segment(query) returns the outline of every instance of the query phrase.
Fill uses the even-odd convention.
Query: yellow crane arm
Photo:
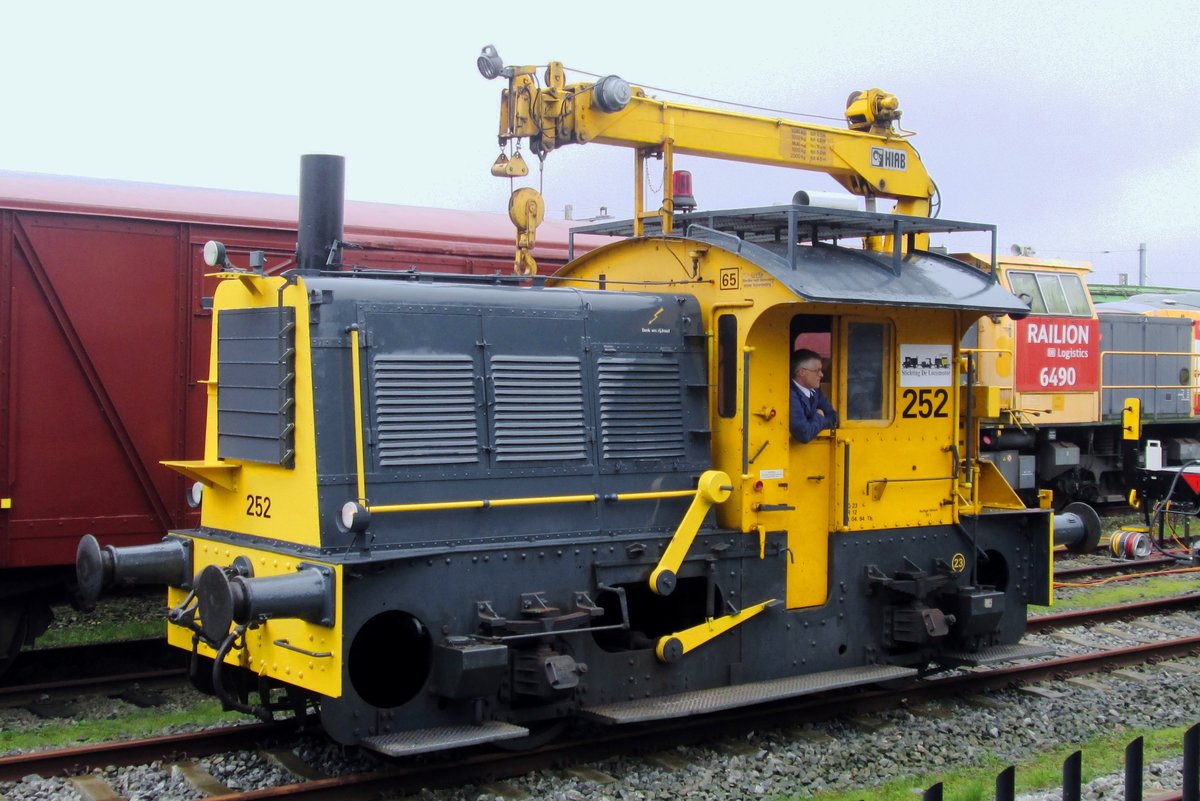
[[[488,77],[484,62],[490,52],[492,77],[506,76],[509,83],[502,96],[499,137],[502,146],[512,140],[529,139],[531,150],[541,157],[564,145],[594,142],[638,149],[635,205],[640,216],[641,173],[644,157],[652,155],[664,158],[664,175],[669,179],[672,153],[679,153],[828,173],[850,192],[863,196],[895,199],[897,213],[927,217],[935,188],[916,150],[893,127],[900,114],[896,98],[877,89],[852,94],[846,112],[849,129],[845,129],[652,99],[642,90],[612,75],[593,83],[565,84],[563,64],[551,61],[540,86],[533,67],[504,67],[491,47],[480,58],[480,70]],[[669,215],[672,210],[669,192],[660,211],[651,213]]]

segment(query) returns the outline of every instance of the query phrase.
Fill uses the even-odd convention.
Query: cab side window
[[[830,390],[836,365],[832,357],[832,347],[834,324],[834,318],[827,315],[797,315],[791,321],[791,353],[804,349],[813,350],[821,356],[824,374],[821,386],[821,393],[833,400]]]
[[[846,352],[846,383],[845,420],[878,420],[890,418],[891,412],[886,401],[890,396],[891,371],[887,369],[891,347],[890,326],[884,323],[851,321],[847,325]]]
[[[1091,310],[1088,302],[1086,289],[1078,275],[1063,273],[1039,273],[1019,271],[1009,271],[1008,275],[1012,292],[1028,302],[1033,313],[1066,316],[1090,316]]]
[[[737,318],[729,313],[718,317],[717,336],[717,391],[716,396],[718,417],[731,418],[737,414],[737,379],[739,350],[737,346],[738,341]]]

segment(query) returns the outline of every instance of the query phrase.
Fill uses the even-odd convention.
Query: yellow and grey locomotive
[[[641,233],[591,251],[548,279],[327,272],[340,243],[341,160],[309,156],[302,177],[299,268],[279,278],[230,267],[215,244],[209,253],[224,277],[215,298],[206,446],[202,459],[168,463],[195,481],[202,525],[141,548],[102,547],[90,536],[79,548],[80,588],[94,596],[106,584],[141,581],[169,583],[169,642],[193,652],[194,677],[233,706],[267,716],[280,705],[315,704],[331,737],[399,755],[525,736],[548,724],[580,717],[615,725],[918,675],[925,670],[1022,656],[1026,605],[1051,602],[1051,512],[1024,508],[991,465],[976,458],[970,433],[990,397],[975,388],[957,343],[979,316],[1021,313],[1026,308],[987,273],[914,246],[918,236],[991,227],[896,215],[790,206],[675,216],[687,234]],[[820,354],[841,425],[802,445],[789,436],[790,355],[799,346]],[[845,237],[888,238],[881,252],[838,247]]]

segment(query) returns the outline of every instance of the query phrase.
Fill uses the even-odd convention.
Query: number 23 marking
[[[948,414],[945,409],[949,394],[946,389],[932,389],[924,388],[919,390],[907,389],[902,392],[902,398],[907,401],[902,412],[902,418],[946,418]]]

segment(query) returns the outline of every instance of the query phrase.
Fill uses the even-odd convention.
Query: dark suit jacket
[[[790,411],[790,429],[792,437],[801,443],[808,443],[822,430],[835,428],[838,423],[838,417],[830,402],[819,389],[815,390],[810,398],[805,395],[793,380],[791,386]],[[823,417],[817,414],[818,408],[825,413]]]

